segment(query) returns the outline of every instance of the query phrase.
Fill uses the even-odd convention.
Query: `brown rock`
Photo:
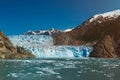
[[[17,50],[16,49],[10,41],[3,33],[3,32],[0,31],[0,52],[4,52],[17,53]]]
[[[11,42],[3,33],[3,32],[0,31],[0,58],[4,59],[7,58],[7,59],[10,58],[35,58],[35,56],[28,51],[23,48],[18,47],[16,48]]]
[[[17,54],[11,54],[11,55],[6,57],[6,58],[15,59],[15,58],[18,59],[22,59],[31,58],[35,58],[35,56],[34,55],[29,53],[25,54],[15,53]]]
[[[106,58],[113,58],[117,57],[117,55],[115,51],[115,44],[111,36],[108,35],[107,34],[104,38],[95,45],[94,49],[89,56],[92,57]]]

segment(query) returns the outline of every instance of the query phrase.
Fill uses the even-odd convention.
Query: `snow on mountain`
[[[74,30],[72,29],[67,29],[62,32],[68,32]]]
[[[52,28],[49,30],[38,30],[34,31],[30,30],[23,34],[26,35],[51,35],[56,34],[62,32],[68,32],[73,30],[73,27],[72,29],[60,30],[59,30]]]
[[[101,23],[101,20],[103,20],[104,21],[105,19],[115,19],[118,18],[120,16],[120,10],[115,10],[115,11],[107,12],[102,14],[97,14],[93,16],[93,17],[89,20],[89,22],[92,22],[98,20],[99,23]],[[101,18],[101,19],[100,18]],[[104,20],[103,19],[104,19]]]
[[[27,32],[23,34],[25,35],[51,35],[56,34],[60,32],[62,32],[53,28],[49,29],[51,30],[38,30],[34,31],[30,30]]]
[[[16,35],[14,36],[9,36],[10,40],[12,41],[15,46],[20,46],[25,48],[31,52],[38,58],[68,58],[72,57],[70,58],[79,57],[87,57],[92,50],[92,48],[91,47],[83,46],[54,46],[53,43],[53,38],[51,36],[45,35]]]

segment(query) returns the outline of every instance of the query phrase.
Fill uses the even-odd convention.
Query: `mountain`
[[[62,32],[59,30],[57,30],[53,28],[49,29],[51,30],[38,30],[34,31],[30,30],[27,32],[23,34],[25,35],[51,35],[56,34]]]
[[[120,36],[119,38],[120,34],[120,10],[117,10],[113,11],[101,14],[98,14],[90,18],[80,25],[75,28],[71,31],[57,34],[53,36],[54,40],[54,44],[57,45],[78,45],[76,46],[82,45],[86,45],[93,46],[94,48],[90,55],[88,56],[93,57],[109,57],[107,58],[114,57],[120,57]]]
[[[68,32],[73,30],[73,28],[71,29],[59,30],[52,28],[48,30],[38,30],[34,31],[30,30],[23,34],[26,35],[53,35],[63,32]]]
[[[4,33],[0,31],[0,58],[4,59],[5,58],[32,58],[36,57],[29,52],[23,48],[21,47],[15,47],[11,42],[8,37],[4,35]]]

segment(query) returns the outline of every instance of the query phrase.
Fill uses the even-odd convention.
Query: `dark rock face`
[[[110,23],[105,26],[106,31],[105,32],[103,39],[102,37],[101,39],[95,46],[93,52],[88,56],[93,57],[100,57],[105,58],[103,57],[111,58],[120,57],[120,16],[119,18],[115,20],[110,22]]]
[[[94,49],[89,56],[92,57],[106,58],[112,58],[115,57],[113,58],[117,57],[117,55],[115,49],[115,44],[112,38],[108,35],[106,36],[94,46]]]
[[[9,58],[34,58],[35,56],[24,49],[20,49],[15,47],[5,35],[0,31],[0,58],[4,58],[2,59]]]

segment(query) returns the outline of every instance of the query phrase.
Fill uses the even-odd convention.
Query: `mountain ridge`
[[[30,30],[23,34],[26,35],[51,35],[56,34],[62,31],[52,28],[48,30],[38,30],[34,31]]]
[[[107,24],[109,24],[109,22],[116,20],[118,17],[114,19],[104,19],[102,18],[96,19],[96,21],[91,22],[89,21],[93,18],[90,18],[84,22],[80,25],[75,28],[71,31],[70,32],[62,33],[58,34],[53,37],[54,39],[54,44],[57,45],[62,45],[62,43],[66,45],[79,45],[88,43],[89,44],[93,44],[93,46],[96,41],[97,39],[98,41],[99,37],[98,35],[101,35],[102,38],[101,32],[104,30],[104,26]],[[87,36],[91,36],[93,38],[90,39],[89,40]],[[98,21],[99,20],[101,19],[102,21],[100,24]],[[95,34],[91,31],[93,31],[97,34]],[[61,40],[59,40],[60,37]],[[120,10],[116,10],[119,11],[120,11]],[[108,13],[110,13],[109,11]],[[62,38],[63,37],[65,38]]]
[[[52,28],[48,30],[38,30],[32,31],[34,30],[29,30],[22,35],[53,35],[63,32],[68,32],[74,29],[75,28],[71,28],[63,30],[59,30]]]
[[[60,33],[56,35],[53,36],[54,40],[54,44],[57,45],[74,45],[78,46],[83,45],[89,45],[94,47],[93,51],[91,52],[90,57],[103,57],[101,58],[105,57],[107,58],[120,57],[119,51],[120,40],[119,35],[120,37],[120,10],[115,11],[104,13],[103,14],[107,15],[107,17],[105,16],[106,17],[101,17],[102,13],[99,18],[99,16],[96,17],[98,18],[93,19],[95,16],[92,17],[87,20],[82,24],[76,27],[76,28],[69,32],[64,33]],[[111,16],[111,14],[110,15],[110,17],[108,17],[107,13],[109,14],[110,13],[115,13],[113,14],[112,15],[114,16]],[[112,45],[111,43],[116,43]],[[105,36],[109,36],[110,37],[105,37]],[[107,40],[108,42],[108,43],[106,42]],[[117,17],[116,15],[117,13]],[[100,21],[102,22],[99,22]],[[104,46],[105,45],[107,46]],[[114,51],[111,51],[112,50]]]

